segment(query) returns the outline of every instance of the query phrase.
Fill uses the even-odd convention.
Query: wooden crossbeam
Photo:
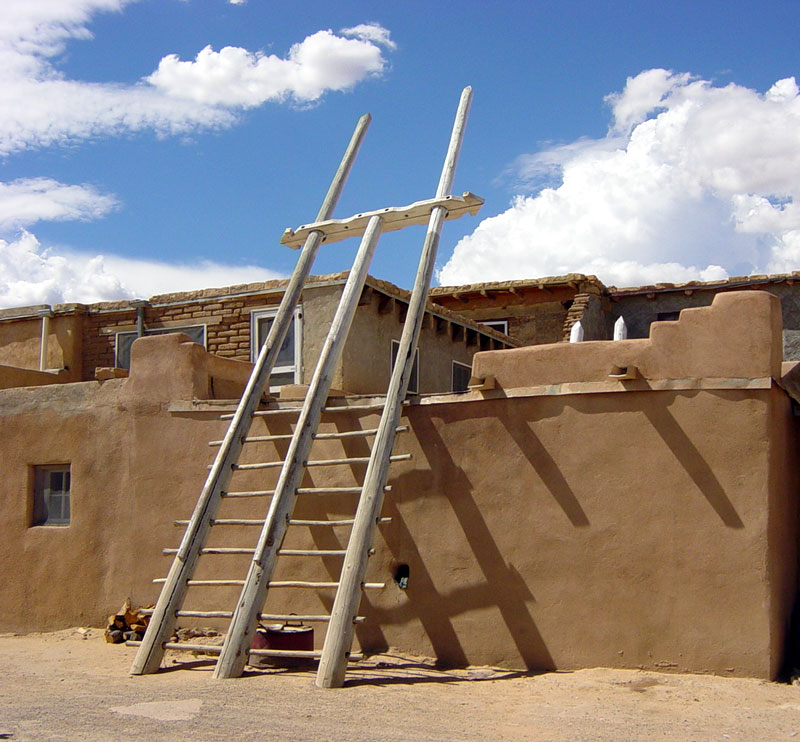
[[[466,214],[476,215],[484,203],[484,199],[470,192],[464,192],[462,196],[449,195],[442,197],[418,201],[403,207],[390,207],[374,211],[360,213],[345,219],[331,219],[301,226],[296,230],[286,229],[280,241],[284,245],[296,249],[300,248],[309,234],[316,231],[323,233],[323,243],[332,243],[363,234],[370,219],[375,216],[381,217],[383,233],[399,230],[410,225],[428,225],[433,208],[442,207],[446,210],[445,220],[457,219]]]

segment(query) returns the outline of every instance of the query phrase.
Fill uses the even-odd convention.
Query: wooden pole
[[[250,568],[214,673],[215,678],[237,677],[242,675],[257,624],[257,616],[263,607],[280,548],[295,504],[298,489],[338,362],[362,293],[369,265],[380,235],[382,221],[379,216],[374,216],[369,222],[329,331],[322,349],[294,431]]]
[[[261,349],[249,380],[194,510],[161,592],[149,625],[129,673],[136,675],[156,672],[160,666],[164,651],[164,645],[172,635],[176,619],[175,613],[183,603],[188,581],[193,573],[212,520],[215,516],[221,501],[221,493],[229,484],[233,469],[241,451],[243,438],[249,430],[253,414],[268,381],[284,339],[293,320],[294,312],[323,236],[320,232],[312,232],[307,238],[265,343]],[[368,113],[359,119],[351,139],[319,211],[317,221],[322,221],[331,217],[371,119]]]
[[[50,319],[53,314],[52,309],[48,309],[41,311],[41,317],[42,321],[41,328],[40,350],[39,369],[42,372],[48,368],[48,349],[50,325]]]
[[[354,622],[361,599],[361,592],[375,529],[381,512],[391,453],[411,373],[445,213],[445,208],[435,207],[432,211],[402,334],[395,367],[391,378],[385,406],[378,428],[340,578],[340,587],[337,591],[315,683],[319,687],[340,687],[343,683],[354,632]],[[462,93],[436,196],[443,197],[451,190],[472,94],[471,87],[466,87]]]

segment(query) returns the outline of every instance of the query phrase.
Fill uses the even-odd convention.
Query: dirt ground
[[[210,664],[201,658],[169,653],[164,671],[152,676],[132,677],[127,674],[135,649],[105,643],[99,630],[76,629],[46,634],[0,635],[0,740],[81,740],[102,741],[123,739],[199,741],[248,739],[305,741],[476,740],[598,741],[655,740],[800,740],[800,687],[756,680],[601,669],[539,674],[518,673],[490,668],[438,671],[430,660],[390,654],[374,657],[350,670],[345,689],[319,690],[313,686],[313,672],[278,670],[251,672],[239,680],[213,681]]]

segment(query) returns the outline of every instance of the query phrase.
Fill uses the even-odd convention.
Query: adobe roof
[[[665,293],[674,291],[697,290],[715,290],[729,288],[738,288],[752,285],[781,283],[785,282],[800,281],[800,270],[789,273],[782,274],[742,276],[714,281],[692,281],[681,283],[659,283],[651,285],[618,288],[614,286],[609,286],[608,290],[612,297],[654,293]]]
[[[442,286],[431,288],[428,296],[435,297],[461,294],[494,291],[536,289],[559,286],[571,286],[576,287],[581,284],[589,284],[595,286],[602,292],[606,293],[606,286],[594,275],[588,275],[576,273],[572,273],[559,276],[477,283],[455,286]]]

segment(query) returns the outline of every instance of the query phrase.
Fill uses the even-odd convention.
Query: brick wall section
[[[186,325],[206,324],[207,350],[222,357],[250,361],[250,310],[277,306],[281,296],[275,293],[231,298],[220,297],[212,302],[197,301],[164,306],[145,306],[144,311],[144,324],[147,329],[157,329],[175,323]],[[115,332],[133,330],[136,324],[136,310],[126,307],[116,311],[90,312],[85,325],[83,379],[92,380],[96,367],[115,366]]]
[[[567,312],[563,325],[561,340],[563,342],[569,342],[571,329],[574,324],[582,319],[584,313],[588,307],[591,295],[587,293],[578,293],[575,296],[572,304]]]

